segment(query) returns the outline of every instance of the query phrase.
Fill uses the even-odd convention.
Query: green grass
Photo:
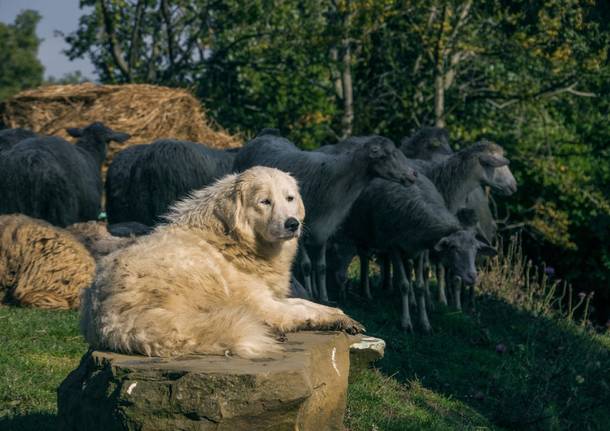
[[[68,373],[78,365],[78,361],[87,348],[78,330],[78,313],[73,311],[49,311],[0,306],[0,430],[38,429],[43,430],[55,428],[56,399],[56,389]]]
[[[399,309],[395,298],[384,298],[383,292],[375,291],[378,297],[373,304],[353,300],[344,308],[366,325],[369,334],[382,337],[387,341],[386,357],[377,364],[378,370],[367,370],[351,376],[345,425],[351,430],[482,430],[487,429],[606,430],[610,421],[610,340],[607,336],[593,335],[564,320],[538,316],[490,296],[480,297],[477,314],[459,313],[445,308],[432,313],[433,335],[405,334],[397,327]],[[44,311],[0,306],[0,430],[55,429],[56,387],[77,364],[86,347],[78,333],[78,317],[76,312]],[[499,343],[506,346],[506,353],[496,353]]]
[[[350,387],[348,425],[352,430],[447,429],[480,429],[605,430],[610,422],[610,345],[608,336],[594,335],[567,321],[532,315],[496,298],[480,297],[476,314],[459,313],[444,309],[431,314],[435,331],[433,335],[403,334],[397,325],[399,313],[397,301],[378,299],[372,304],[353,302],[344,308],[354,317],[364,322],[369,334],[383,338],[388,342],[386,357],[378,364],[379,372],[368,372],[354,378],[354,384]],[[495,348],[502,343],[506,348],[505,353],[498,353]]]

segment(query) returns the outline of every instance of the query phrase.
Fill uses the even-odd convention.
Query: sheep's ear
[[[381,145],[378,143],[374,143],[369,146],[369,158],[374,159],[378,159],[382,157],[383,157],[383,151]]]
[[[492,257],[497,255],[497,253],[496,249],[484,243],[479,241],[477,251],[480,255]]]
[[[83,129],[81,128],[67,128],[66,130],[69,135],[76,138],[79,138],[83,136]]]
[[[434,245],[433,249],[437,252],[441,252],[447,248],[449,247],[450,241],[447,237],[443,237]]]
[[[510,161],[506,158],[502,156],[498,155],[486,154],[482,154],[479,156],[479,160],[482,165],[491,167],[496,168],[509,165]]]
[[[439,148],[442,144],[441,140],[437,138],[433,138],[429,140],[429,147],[434,149]]]
[[[481,242],[489,246],[493,246],[492,245],[489,239],[482,230],[479,224],[477,224],[475,228],[475,238]]]
[[[473,227],[477,224],[478,220],[475,210],[468,208],[462,208],[458,210],[456,215],[461,225],[466,228]]]
[[[129,134],[120,132],[112,132],[109,136],[109,140],[110,140],[122,143],[129,139],[131,137]]]
[[[275,128],[263,128],[256,136],[256,137],[265,136],[265,135],[270,136],[274,136],[281,137],[281,133],[279,129]]]

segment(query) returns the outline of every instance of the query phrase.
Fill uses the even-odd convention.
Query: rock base
[[[96,431],[127,430],[152,431],[173,430],[252,430],[292,430],[308,431],[343,430],[343,418],[345,409],[350,357],[350,340],[345,334],[334,332],[301,332],[288,335],[285,353],[269,359],[250,360],[234,357],[208,356],[193,356],[167,359],[125,355],[107,352],[91,351],[83,357],[78,368],[67,377],[58,389],[59,429]]]

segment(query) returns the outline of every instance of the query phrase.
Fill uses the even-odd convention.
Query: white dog
[[[273,168],[255,167],[241,173],[227,176],[176,204],[167,218],[169,223],[159,227],[150,235],[139,239],[135,244],[111,254],[102,260],[95,283],[84,291],[81,308],[81,326],[86,339],[93,347],[152,356],[168,356],[186,354],[224,354],[228,352],[247,358],[261,357],[282,350],[273,333],[303,329],[338,329],[353,333],[363,331],[362,326],[339,310],[304,300],[288,298],[291,265],[295,254],[304,216],[304,208],[296,182],[290,175]]]

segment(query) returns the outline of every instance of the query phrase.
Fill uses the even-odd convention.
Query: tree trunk
[[[342,138],[344,139],[352,135],[354,115],[353,102],[353,90],[351,64],[351,48],[348,40],[343,40],[342,72],[343,100],[342,132]]]
[[[341,100],[343,99],[343,85],[339,65],[339,56],[337,47],[333,47],[330,51],[330,56],[332,61],[331,68],[331,74],[334,84],[336,97]]]
[[[434,101],[435,123],[435,127],[445,127],[445,120],[444,116],[445,108],[445,94],[444,75],[441,70],[440,74],[438,71],[435,77],[435,94]]]

